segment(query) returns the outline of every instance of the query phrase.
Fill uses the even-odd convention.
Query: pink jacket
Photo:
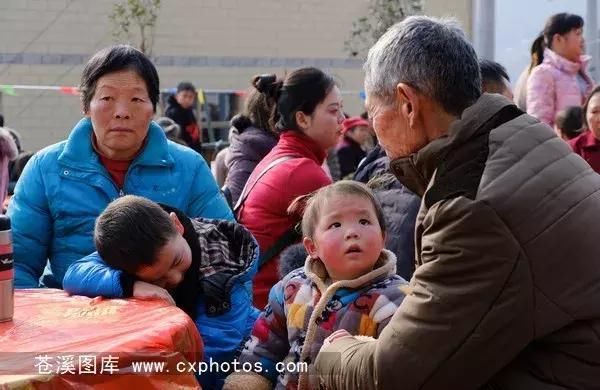
[[[545,49],[543,63],[533,69],[527,81],[527,113],[553,127],[554,119],[557,112],[569,106],[581,106],[592,89],[594,83],[587,71],[587,67],[590,57],[583,55],[578,63],[570,61],[549,49]],[[582,76],[586,86],[583,94],[577,80],[578,73]]]

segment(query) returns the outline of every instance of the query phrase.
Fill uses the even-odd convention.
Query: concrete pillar
[[[473,0],[473,45],[479,57],[491,60],[493,60],[495,56],[495,0]]]
[[[599,53],[599,37],[597,19],[598,15],[597,4],[597,0],[587,0],[586,5],[586,13],[584,27],[584,31],[586,43],[586,50],[587,54],[591,55],[592,59],[589,67],[591,76],[593,77],[595,81],[599,81],[599,77],[600,71],[599,66],[600,62]]]

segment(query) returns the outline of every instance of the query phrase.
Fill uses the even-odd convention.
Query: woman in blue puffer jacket
[[[159,98],[159,79],[155,67],[144,54],[130,46],[118,45],[101,50],[93,56],[85,66],[80,87],[85,117],[74,127],[67,140],[41,150],[28,163],[15,189],[8,211],[11,218],[14,241],[15,284],[17,288],[51,287],[62,288],[63,277],[68,267],[75,261],[95,251],[92,236],[95,219],[113,199],[126,194],[135,194],[178,208],[188,216],[233,220],[232,213],[220,192],[203,158],[193,150],[167,140],[162,129],[151,121]]]

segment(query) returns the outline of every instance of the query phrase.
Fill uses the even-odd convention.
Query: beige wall
[[[267,72],[282,73],[302,65],[316,65],[335,75],[343,91],[355,91],[344,96],[347,111],[357,115],[363,107],[357,91],[362,89],[362,73],[359,61],[348,59],[342,47],[354,20],[366,12],[367,0],[163,0],[157,24],[153,54],[157,59],[162,88],[173,87],[180,80],[190,80],[203,89],[244,89],[252,75]],[[85,60],[98,49],[113,43],[108,15],[114,0],[0,0],[0,84],[77,85]],[[18,96],[3,96],[0,108],[6,118],[6,125],[20,131],[26,148],[35,150],[64,138],[81,115],[78,98],[53,91],[18,91]],[[437,16],[450,12],[463,19],[471,1],[457,0],[452,8],[444,1],[425,0],[425,11]]]
[[[454,17],[458,19],[468,36],[472,38],[472,7],[473,0],[424,0],[424,13],[428,15],[439,17],[448,16]]]

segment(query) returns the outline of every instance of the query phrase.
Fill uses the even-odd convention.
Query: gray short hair
[[[412,16],[392,26],[388,30],[369,51],[367,60],[364,66],[365,76],[365,92],[377,96],[389,102],[394,99],[396,87],[401,82],[410,85],[421,93],[437,101],[448,113],[460,116],[463,110],[473,104],[481,96],[481,79],[477,55],[455,19],[439,19],[422,16]]]

